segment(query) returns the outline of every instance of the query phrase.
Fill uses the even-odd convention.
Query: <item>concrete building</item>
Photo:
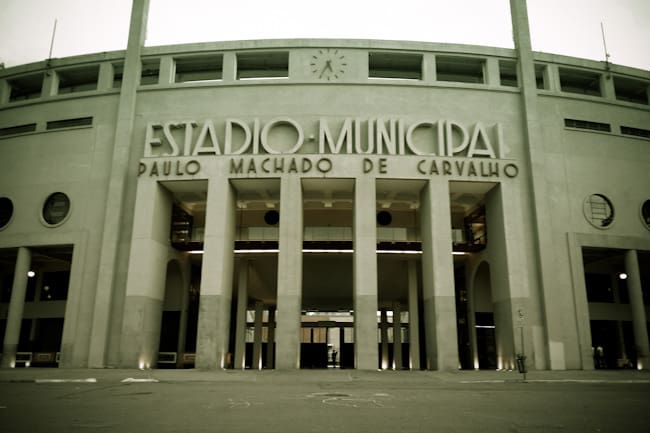
[[[438,369],[513,369],[520,354],[530,369],[649,368],[648,306],[650,289],[650,72],[616,65],[531,51],[525,1],[511,0],[515,49],[428,43],[356,40],[268,40],[143,47],[148,1],[135,0],[127,50],[44,61],[0,70],[0,332],[3,367],[34,365],[89,368],[118,367]]]

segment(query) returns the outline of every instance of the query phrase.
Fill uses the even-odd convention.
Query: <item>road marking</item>
[[[152,378],[127,378],[121,381],[123,383],[155,383],[159,382],[159,380]]]
[[[36,378],[35,383],[97,383],[97,379],[95,378],[88,378],[86,379],[37,379]]]
[[[251,406],[251,403],[245,400],[236,401],[231,398],[228,398],[229,408],[229,409],[240,408],[247,408]]]

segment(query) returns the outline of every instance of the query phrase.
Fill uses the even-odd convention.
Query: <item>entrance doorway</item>
[[[301,339],[300,368],[312,369],[341,368],[354,368],[353,315],[350,311],[336,312],[305,311],[301,318]]]

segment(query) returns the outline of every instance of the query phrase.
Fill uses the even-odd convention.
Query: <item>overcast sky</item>
[[[513,48],[508,0],[265,0],[151,0],[146,46],[204,41],[280,38],[349,38],[409,40],[460,43]],[[58,23],[51,57],[126,49],[131,0],[0,0],[0,60],[6,67],[42,60],[48,57],[55,18]],[[528,0],[532,41],[534,50],[604,61],[604,51],[600,22],[604,24],[610,62],[650,70],[650,0]]]

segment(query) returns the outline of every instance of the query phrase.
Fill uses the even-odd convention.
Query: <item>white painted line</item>
[[[151,378],[127,378],[121,381],[123,383],[155,383],[159,382],[159,380]]]
[[[95,378],[88,378],[86,379],[37,379],[36,378],[35,383],[97,383],[97,379]]]

